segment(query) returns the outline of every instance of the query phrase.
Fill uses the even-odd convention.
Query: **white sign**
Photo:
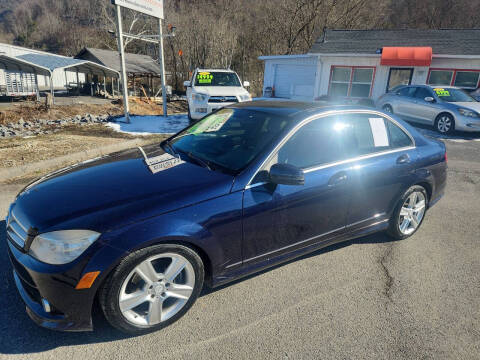
[[[164,19],[163,0],[112,0],[113,4],[117,5],[137,11],[151,16],[157,18]]]
[[[373,134],[374,142],[375,147],[388,147],[389,145],[389,141],[387,131],[384,120],[383,118],[370,118],[369,120],[371,128]]]
[[[167,153],[153,158],[146,158],[145,161],[149,168],[152,173],[155,174],[157,173],[185,163],[184,161]]]

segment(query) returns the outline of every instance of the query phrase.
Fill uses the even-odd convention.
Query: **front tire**
[[[201,259],[198,254],[188,247],[178,245],[162,244],[139,250],[124,258],[108,278],[100,290],[99,299],[101,307],[107,320],[110,324],[123,332],[134,335],[142,334],[162,329],[179,319],[187,312],[197,299],[203,287],[204,279],[204,267]]]
[[[426,211],[428,207],[428,195],[426,189],[418,184],[408,189],[402,197],[394,211],[391,218],[388,233],[393,238],[399,240],[407,238],[413,235],[420,227],[424,219]]]
[[[455,129],[455,122],[453,116],[449,114],[441,114],[436,118],[435,123],[435,127],[436,131],[442,134],[446,134],[449,135],[453,134],[453,133]]]

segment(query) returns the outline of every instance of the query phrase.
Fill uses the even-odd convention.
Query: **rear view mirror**
[[[276,184],[291,185],[304,185],[305,181],[304,171],[292,165],[288,164],[276,164],[271,167],[269,174],[270,181]]]
[[[184,87],[190,87],[191,86],[191,82],[189,81],[184,81]]]
[[[249,81],[244,81],[243,84],[244,87],[249,87],[250,85]]]
[[[432,103],[436,101],[435,100],[433,97],[426,97],[425,96],[424,101]]]

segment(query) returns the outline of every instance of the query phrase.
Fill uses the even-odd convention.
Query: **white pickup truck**
[[[233,70],[213,69],[196,69],[193,74],[191,81],[185,81],[186,92],[188,104],[188,113],[189,119],[197,120],[217,109],[234,103],[241,102],[251,101],[251,97],[246,89],[250,84],[246,81],[242,84],[238,75]]]

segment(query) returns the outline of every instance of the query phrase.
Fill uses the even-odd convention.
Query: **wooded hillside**
[[[262,55],[305,53],[322,33],[323,27],[352,29],[395,28],[471,28],[480,23],[480,1],[462,0],[290,0],[165,0],[166,24],[174,24],[177,28],[177,36],[166,40],[165,46],[167,61],[167,70],[175,74],[172,86],[180,88],[185,74],[195,67],[230,67],[236,70],[242,78],[251,82],[254,90],[259,90],[262,81],[263,65],[257,58]],[[107,31],[115,29],[114,8],[108,0],[0,0],[0,41],[72,56],[86,46],[90,47],[116,49],[116,39]],[[124,10],[124,26],[126,31],[137,34],[158,33],[158,25],[153,19]],[[156,46],[132,40],[125,45],[128,52],[146,53],[158,58]]]

